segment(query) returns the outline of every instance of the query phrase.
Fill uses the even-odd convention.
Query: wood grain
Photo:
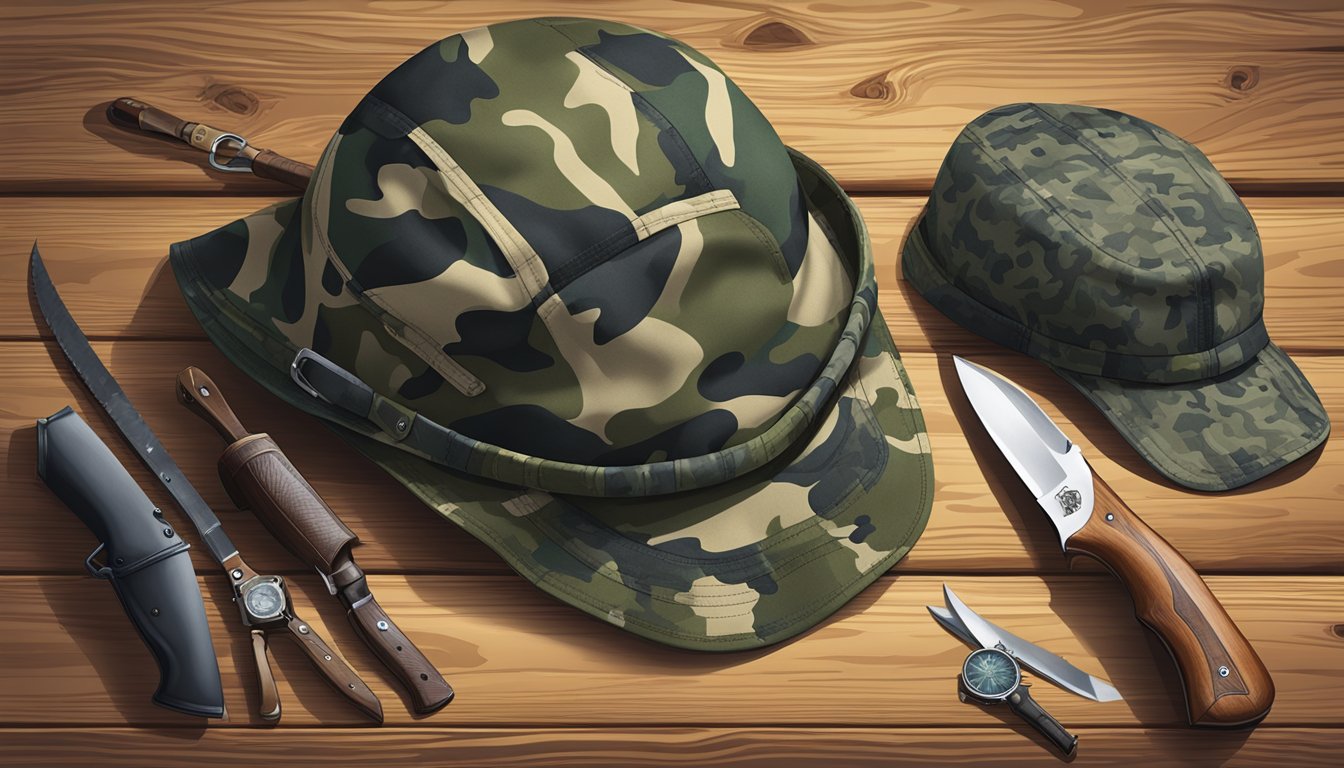
[[[316,728],[258,730],[212,729],[197,731],[170,728],[0,729],[0,763],[48,768],[87,768],[90,755],[96,754],[101,768],[142,768],[149,765],[190,765],[200,768],[236,768],[243,753],[250,768],[333,768],[414,764],[418,768],[561,768],[620,768],[712,765],[721,768],[921,768],[937,766],[993,765],[997,768],[1021,768],[1053,764],[1053,759],[1023,728],[1010,723],[1005,727],[889,728],[752,727],[636,728],[421,728],[387,727],[378,729]],[[1182,729],[1078,728],[1079,750],[1069,764],[1077,768],[1108,766],[1112,768],[1236,768],[1272,764],[1306,768],[1336,768],[1339,754],[1339,732],[1332,728],[1265,728],[1239,735]]]
[[[34,240],[40,243],[44,261],[69,307],[86,332],[93,338],[201,338],[205,337],[183,302],[165,258],[170,243],[205,233],[270,202],[271,198],[113,197],[43,197],[8,199],[0,210],[0,338],[33,338],[38,330],[28,299],[27,260]],[[1261,233],[1266,260],[1266,322],[1274,342],[1289,351],[1344,351],[1344,303],[1337,300],[1338,286],[1344,278],[1344,203],[1338,198],[1253,198],[1247,201]],[[857,199],[870,231],[881,293],[879,303],[902,352],[952,349],[962,353],[998,348],[960,327],[929,306],[899,275],[898,262],[904,239],[923,205],[923,197],[864,196]]]
[[[627,21],[678,37],[712,57],[756,101],[786,142],[815,157],[853,189],[927,189],[949,143],[964,124],[989,107],[1024,100],[1085,103],[1132,112],[1166,127],[1199,145],[1234,184],[1244,189],[1315,188],[1337,192],[1344,187],[1344,62],[1338,54],[1344,11],[1336,4],[1303,0],[1268,5],[1247,0],[1192,4],[1170,0],[1071,0],[1003,5],[971,2],[917,4],[741,1],[733,3],[592,0],[565,4],[564,13]],[[122,0],[92,5],[68,0],[0,8],[0,94],[0,191],[276,190],[265,181],[205,171],[198,151],[107,127],[99,106],[120,96],[137,96],[187,120],[205,120],[303,162],[311,162],[356,101],[400,62],[442,36],[501,19],[555,14],[553,2],[472,0],[450,3],[350,3],[338,8],[296,2],[202,2],[183,15],[178,2]]]
[[[697,655],[642,640],[554,601],[514,576],[373,576],[372,591],[458,692],[453,704],[428,720],[412,720],[399,687],[347,624],[343,608],[327,598],[316,575],[290,578],[297,608],[382,699],[387,724],[457,725],[742,725],[873,726],[998,725],[994,713],[965,708],[955,697],[955,673],[969,648],[935,624],[923,606],[940,602],[941,577],[904,576],[878,583],[799,640],[761,652]],[[193,719],[150,705],[154,665],[106,585],[86,577],[0,576],[0,690],[26,692],[0,698],[0,722],[10,725],[187,725]],[[988,618],[1110,680],[1126,699],[1099,705],[1038,680],[1033,692],[1045,708],[1069,726],[1172,726],[1186,722],[1174,669],[1158,642],[1142,630],[1122,589],[1107,576],[959,577],[948,580],[967,604]],[[1259,652],[1280,689],[1265,726],[1324,726],[1344,721],[1344,701],[1335,694],[1344,680],[1344,640],[1333,630],[1344,613],[1344,577],[1211,577],[1208,584]],[[220,661],[230,721],[212,728],[259,724],[247,632],[239,625],[222,575],[200,579]],[[273,664],[288,725],[365,725],[367,720],[329,689],[290,643],[272,643]]]
[[[218,511],[228,533],[255,567],[271,570],[305,569],[275,541],[251,513],[236,511],[217,480],[216,462],[222,443],[213,430],[174,400],[175,373],[193,363],[208,372],[229,397],[244,425],[270,433],[298,469],[364,543],[354,553],[360,565],[370,572],[504,572],[505,566],[487,549],[436,514],[322,427],[319,421],[286,406],[227,362],[209,342],[119,342],[94,345],[130,398],[207,501]],[[1038,363],[1010,352],[974,357],[1025,387],[1080,445],[1095,468],[1142,517],[1204,572],[1344,573],[1344,532],[1338,506],[1344,491],[1344,442],[1335,440],[1274,475],[1229,494],[1193,494],[1163,481],[1072,387]],[[1070,567],[1049,524],[971,414],[946,353],[910,353],[904,357],[925,417],[935,456],[935,505],[928,529],[897,572],[1060,572]],[[0,515],[0,572],[78,573],[94,539],[36,478],[33,420],[72,403],[156,501],[165,494],[92,401],[54,345],[0,342],[0,391],[6,394],[0,418],[0,453],[9,469],[0,482],[0,496],[20,514]],[[1336,435],[1344,432],[1344,357],[1299,355],[1295,358],[1335,418]],[[189,541],[197,541],[189,526],[178,526]],[[179,510],[168,506],[169,519],[182,519]],[[1095,568],[1085,558],[1074,567]]]
[[[1279,473],[1231,494],[1194,494],[1162,481],[1074,390],[1037,363],[994,347],[945,319],[898,279],[899,251],[951,139],[984,108],[1022,100],[1086,103],[1136,113],[1196,142],[1246,198],[1265,242],[1268,331],[1299,363],[1341,428],[1344,393],[1344,5],[1329,1],[1019,0],[1012,2],[581,0],[562,12],[624,20],[679,37],[714,58],[760,106],[786,142],[813,156],[856,192],[873,240],[883,309],[922,402],[936,458],[936,504],[927,533],[898,567],[806,636],[771,650],[727,655],[692,654],[648,643],[556,603],[513,574],[487,548],[435,514],[308,418],[284,407],[221,358],[188,314],[164,261],[167,245],[231,221],[289,192],[275,182],[207,171],[199,151],[108,127],[101,107],[116,96],[138,95],[183,117],[242,132],[258,145],[310,163],[354,103],[391,68],[440,36],[506,18],[553,14],[558,6],[538,0],[374,1],[316,4],[293,0],[181,3],[164,0],[54,1],[0,8],[0,353],[0,729],[0,764],[31,766],[555,766],[720,765],[735,768],[1056,764],[1038,736],[1010,714],[958,704],[952,678],[967,648],[938,628],[924,611],[945,579],[979,612],[1117,684],[1126,701],[1094,704],[1037,681],[1032,693],[1079,736],[1078,766],[1336,766],[1344,739],[1344,516],[1344,451],[1338,438]],[[26,257],[35,237],[64,296],[109,365],[256,567],[287,573],[301,611],[381,697],[391,725],[376,729],[317,678],[299,650],[277,642],[273,662],[287,715],[278,729],[261,725],[249,640],[214,566],[195,551],[233,720],[209,726],[150,705],[154,664],[106,585],[81,575],[93,538],[35,478],[33,420],[72,402],[156,500],[163,496],[48,342],[40,341],[28,295]],[[1268,666],[1280,694],[1272,712],[1256,730],[1230,733],[1186,729],[1176,668],[1159,641],[1142,629],[1120,583],[1082,558],[1070,569],[1049,526],[971,416],[946,355],[968,354],[1022,383],[1081,445],[1100,475],[1154,528],[1191,560]],[[346,621],[344,608],[247,513],[233,510],[214,473],[220,440],[173,400],[173,375],[194,363],[220,381],[247,427],[269,431],[366,544],[356,551],[382,604],[460,694],[440,714],[412,720],[407,694]]]

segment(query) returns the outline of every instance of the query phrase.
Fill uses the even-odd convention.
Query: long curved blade
[[[1055,525],[1062,545],[1090,519],[1093,509],[1093,486],[1092,473],[1079,448],[1064,435],[1033,399],[1015,385],[992,371],[954,355],[954,363],[967,398],[992,439]]]
[[[222,562],[236,553],[236,549],[223,530],[217,517],[186,478],[162,444],[131,403],[121,387],[102,362],[69,312],[52,283],[35,242],[30,257],[30,274],[39,309],[60,347],[83,382],[142,460],[151,470],[197,528],[204,544],[216,561]]]
[[[945,584],[944,594],[947,607],[927,606],[928,610],[940,624],[968,643],[982,647],[1001,646],[1019,660],[1021,664],[1052,683],[1081,696],[1097,701],[1114,701],[1122,698],[1117,689],[1108,682],[1083,671],[1061,657],[1015,635],[984,619],[966,606]],[[980,638],[994,640],[989,644],[982,643]]]

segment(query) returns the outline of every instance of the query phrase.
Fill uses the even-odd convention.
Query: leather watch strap
[[[281,705],[277,685],[270,666],[269,653],[265,633],[259,630],[251,630],[252,648],[257,669],[257,677],[260,689],[260,695],[259,716],[264,720],[273,722],[279,720],[281,716]]]

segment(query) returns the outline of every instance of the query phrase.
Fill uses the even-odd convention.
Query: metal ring
[[[250,162],[241,159],[241,165],[234,165],[235,162],[239,162],[241,158],[241,153],[248,145],[246,139],[236,134],[222,133],[211,143],[208,158],[210,166],[217,170],[227,172],[250,172]],[[236,152],[227,164],[221,164],[217,158],[217,150],[225,141],[231,141],[237,144]]]

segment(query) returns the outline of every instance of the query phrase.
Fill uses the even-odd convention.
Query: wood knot
[[[883,71],[861,81],[850,89],[850,94],[856,98],[881,101],[892,101],[895,97],[895,88],[888,78],[890,71]]]
[[[255,114],[259,108],[259,99],[252,93],[242,88],[217,84],[213,84],[205,88],[201,95],[205,100],[212,101],[227,111],[240,115],[249,116]]]
[[[1229,69],[1225,78],[1224,83],[1230,90],[1241,93],[1248,92],[1257,86],[1260,78],[1260,67],[1256,65],[1238,65]]]
[[[808,46],[816,44],[803,31],[787,23],[780,21],[767,21],[757,26],[746,34],[742,41],[744,47],[759,49],[788,49]]]
[[[1331,629],[1332,634],[1339,638],[1344,639],[1344,624],[1335,624]]]

